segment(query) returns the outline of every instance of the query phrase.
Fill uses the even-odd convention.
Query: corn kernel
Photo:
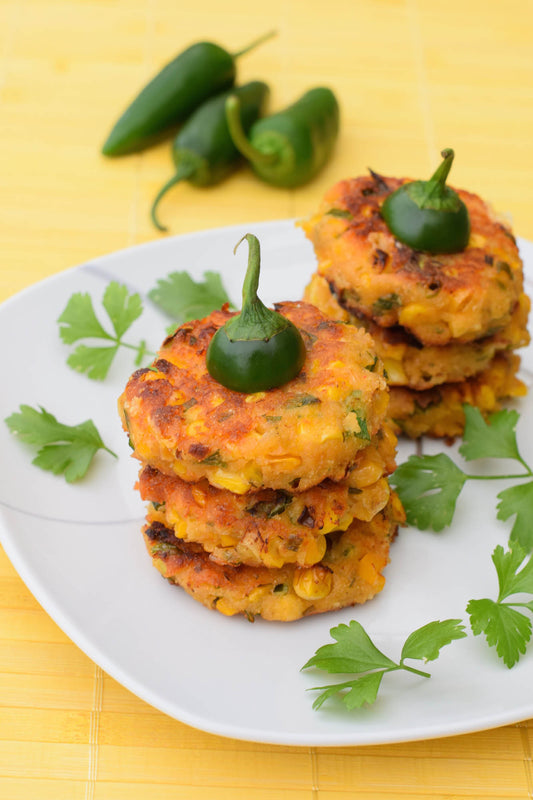
[[[187,524],[185,520],[180,519],[174,523],[174,535],[178,538],[185,538],[187,531]]]
[[[321,432],[320,439],[320,443],[324,443],[328,441],[334,441],[338,440],[343,441],[343,434],[341,430],[337,428],[329,427],[331,428],[324,428]]]
[[[179,477],[184,477],[187,472],[185,465],[175,458],[172,462],[172,469],[175,474]]]
[[[238,476],[229,475],[221,470],[215,470],[213,474],[210,477],[210,482],[218,488],[226,489],[236,494],[243,494],[247,492],[250,487],[250,485],[248,481]]]
[[[236,609],[235,609],[228,603],[223,599],[225,598],[221,598],[216,601],[215,605],[216,609],[224,615],[228,616],[232,616],[236,613]]]
[[[239,537],[233,536],[230,534],[225,533],[221,533],[220,538],[220,545],[223,547],[231,547],[236,545],[240,541]]]
[[[384,568],[387,562],[384,558],[374,553],[369,552],[359,561],[358,568],[358,572],[360,576],[364,581],[372,586],[377,587],[377,591],[381,591],[385,583],[385,578],[380,574],[379,570]]]
[[[290,471],[296,468],[301,465],[302,461],[301,457],[289,455],[281,455],[277,456],[273,455],[268,456],[268,460],[270,464],[274,465],[282,471]]]
[[[166,519],[164,512],[160,509],[156,509],[153,505],[149,504],[148,508],[149,510],[149,516],[151,521],[157,521],[165,523]]]
[[[194,438],[198,437],[207,432],[207,429],[203,420],[199,419],[189,423],[186,427],[186,432],[189,437]]]
[[[399,323],[400,325],[409,327],[412,323],[417,322],[419,323],[424,320],[432,321],[428,318],[428,314],[433,317],[432,311],[427,309],[423,304],[411,303],[406,306],[399,311]]]
[[[397,493],[391,490],[390,497],[390,506],[391,516],[394,522],[401,524],[405,523],[406,519],[406,514],[402,503]]]
[[[342,514],[335,512],[333,508],[328,508],[325,513],[321,530],[321,534],[326,534],[336,530],[346,530],[353,520],[353,513],[346,511]]]
[[[385,370],[386,370],[388,382],[393,385],[404,385],[408,383],[406,374],[400,362],[394,359],[386,358],[383,361]]]
[[[468,245],[469,247],[482,248],[486,245],[487,240],[483,235],[476,233],[471,233],[470,236]]]
[[[270,568],[281,568],[287,560],[281,552],[282,549],[280,540],[276,537],[272,537],[268,542],[267,548],[262,554],[262,558],[265,565]]]
[[[157,558],[153,559],[153,564],[163,577],[167,578],[167,573],[166,564],[164,560]]]
[[[262,400],[266,396],[266,392],[260,391],[262,392],[251,393],[253,394],[248,394],[245,399],[245,402],[250,403],[258,402],[258,401]]]
[[[383,465],[381,460],[374,456],[366,459],[361,463],[357,470],[353,470],[351,474],[351,483],[358,488],[365,488],[377,482],[383,476]]]
[[[296,594],[301,598],[305,600],[317,600],[325,598],[331,591],[333,582],[332,573],[324,567],[318,565],[305,569],[296,571],[293,581],[293,587]]]
[[[479,399],[479,403],[483,408],[490,409],[494,408],[496,402],[496,398],[494,392],[490,386],[486,385],[481,385],[478,393]]]
[[[251,591],[248,596],[248,600],[252,603],[262,600],[265,595],[270,592],[271,587],[268,585],[260,586]]]
[[[369,521],[386,505],[390,495],[390,490],[388,482],[386,478],[382,477],[375,483],[367,487],[359,494],[353,496],[351,505],[352,515],[356,518],[365,521]]]
[[[206,496],[205,492],[201,489],[197,487],[193,487],[191,491],[193,498],[197,505],[201,507],[205,507],[206,501]]]
[[[325,554],[327,545],[326,537],[323,535],[315,538],[306,543],[305,547],[301,548],[298,554],[298,561],[301,566],[311,566],[321,561]]]

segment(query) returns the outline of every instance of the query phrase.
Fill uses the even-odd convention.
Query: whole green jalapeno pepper
[[[102,154],[109,156],[117,156],[142,150],[160,139],[165,132],[183,122],[208,98],[229,88],[234,84],[236,73],[235,60],[275,34],[271,31],[234,55],[216,44],[209,42],[199,42],[190,46],[171,61],[144,87],[116,122],[102,148]]]
[[[339,132],[339,106],[335,95],[328,87],[318,87],[308,91],[296,102],[282,111],[259,120],[253,125],[248,139],[239,121],[239,98],[230,96],[225,104],[229,128],[236,146],[249,161],[254,172],[267,183],[286,188],[302,185],[315,176],[331,156]]]
[[[247,234],[236,244],[235,251],[245,238],[249,245],[248,265],[242,292],[242,310],[215,333],[207,349],[206,360],[208,372],[214,379],[229,389],[244,393],[252,393],[272,389],[289,381],[299,373],[304,363],[306,352],[302,337],[295,325],[282,315],[266,307],[257,296],[260,267],[260,248],[258,239],[252,234]]]
[[[455,155],[453,149],[444,149],[441,154],[443,161],[428,181],[415,181],[404,184],[385,199],[381,209],[382,216],[390,230],[397,239],[415,249],[433,254],[461,252],[467,245],[470,233],[470,222],[467,208],[456,192],[445,184]]]
[[[230,135],[225,116],[225,103],[229,92],[225,92],[209,100],[193,113],[176,136],[173,146],[173,158],[176,168],[176,173],[159,191],[152,205],[151,218],[155,226],[163,232],[167,229],[160,224],[157,215],[157,209],[160,201],[167,191],[178,182],[185,180],[198,187],[203,187],[213,185],[221,181],[237,167],[241,161],[241,155],[234,145]],[[241,122],[244,129],[249,129],[258,116],[269,92],[268,85],[259,81],[254,81],[232,90],[239,99]]]

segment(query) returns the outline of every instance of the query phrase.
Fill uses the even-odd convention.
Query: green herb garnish
[[[219,273],[211,271],[205,271],[204,280],[195,282],[187,272],[172,272],[165,278],[158,281],[155,287],[148,294],[149,298],[178,325],[189,320],[202,318],[210,314],[213,310],[221,308],[224,303],[230,302]]]
[[[96,316],[91,297],[88,293],[76,293],[72,295],[58,320],[60,337],[65,344],[72,344],[81,340],[102,340],[108,343],[104,346],[91,346],[80,343],[66,361],[69,366],[95,380],[104,380],[120,347],[131,349],[137,353],[135,362],[137,366],[141,364],[142,360],[148,352],[144,340],[137,345],[124,342],[122,337],[142,313],[143,309],[140,296],[136,293],[129,294],[126,286],[111,281],[103,295],[102,304],[112,326],[113,332],[106,331]]]
[[[41,468],[57,475],[64,475],[66,481],[70,483],[81,479],[86,473],[97,451],[101,448],[116,457],[115,453],[105,446],[93,422],[88,420],[78,425],[70,426],[59,423],[56,418],[42,407],[38,410],[26,405],[21,405],[19,410],[5,420],[10,430],[23,441],[38,448],[38,452],[32,463]]]
[[[361,707],[365,704],[372,704],[376,700],[383,676],[387,673],[402,670],[427,678],[431,677],[430,673],[406,665],[405,660],[421,660],[425,662],[435,660],[443,647],[456,639],[465,638],[464,627],[457,618],[441,621],[433,621],[414,631],[405,642],[398,662],[393,661],[376,647],[359,622],[352,620],[348,625],[342,624],[330,630],[330,635],[336,640],[336,644],[329,644],[319,648],[314,655],[301,669],[315,667],[327,672],[340,674],[355,673],[356,677],[350,680],[339,683],[317,687],[312,687],[309,691],[322,691],[313,704],[313,709],[319,709],[326,700],[335,695],[340,694],[344,705],[350,710]]]
[[[504,602],[509,596],[520,594],[533,594],[533,558],[530,558],[522,567],[526,554],[520,546],[511,542],[507,552],[498,544],[492,555],[492,560],[497,571],[499,591],[497,600],[485,599],[470,600],[466,609],[469,614],[472,630],[475,635],[485,634],[489,646],[495,646],[499,656],[510,669],[519,659],[531,637],[532,628],[531,620],[517,608],[522,608],[533,613],[533,600],[525,602]]]
[[[488,458],[508,459],[518,461],[522,468],[523,472],[494,475],[466,474],[446,454],[418,456],[411,456],[404,464],[400,465],[391,478],[391,482],[398,492],[405,509],[408,522],[423,530],[430,529],[440,531],[451,523],[458,498],[466,482],[470,480],[501,480],[506,479],[521,480],[533,477],[533,471],[520,455],[516,438],[516,426],[520,415],[514,410],[503,410],[492,414],[486,422],[478,408],[466,405],[464,439],[459,451],[466,461]],[[533,480],[502,490],[497,496],[499,500],[497,518],[503,520],[516,516],[511,533],[511,541],[517,541],[526,552],[533,550],[533,528],[531,521],[533,514]]]

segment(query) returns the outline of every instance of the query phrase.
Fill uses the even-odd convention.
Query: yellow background
[[[529,0],[337,0],[199,1],[142,0],[0,0],[0,301],[40,279],[102,254],[159,237],[147,219],[151,199],[172,169],[168,143],[124,159],[105,160],[98,150],[119,112],[159,67],[192,42],[208,38],[236,51],[264,32],[276,27],[278,36],[238,62],[239,80],[264,79],[271,85],[271,110],[289,103],[314,84],[334,87],[342,106],[342,129],[335,156],[315,182],[290,192],[262,185],[245,169],[214,189],[175,188],[161,204],[160,216],[175,234],[229,224],[307,215],[331,182],[372,169],[383,173],[427,178],[438,162],[440,149],[451,146],[457,151],[451,182],[482,195],[512,220],[516,234],[533,240],[533,3]],[[446,798],[532,798],[532,722],[467,736],[425,742],[366,748],[288,748],[238,742],[199,732],[158,713],[109,678],[70,642],[36,603],[0,549],[0,797],[4,800],[164,800],[171,798],[234,800],[316,800]]]

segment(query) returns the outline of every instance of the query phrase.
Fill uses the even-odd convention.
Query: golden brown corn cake
[[[140,473],[138,485],[142,499],[151,501],[147,515],[148,523],[160,522],[181,540],[199,543],[215,562],[222,564],[279,567],[289,563],[308,566],[319,562],[325,554],[327,542],[325,535],[333,531],[347,529],[354,519],[369,521],[389,502],[390,490],[387,477],[395,468],[396,438],[390,426],[385,425],[377,434],[373,443],[358,453],[346,477],[340,482],[335,483],[327,479],[319,485],[298,493],[271,489],[240,495],[211,486],[205,479],[195,483],[188,483],[179,478],[164,475],[151,467],[144,467]]]
[[[415,438],[425,435],[437,437],[453,437],[462,435],[464,428],[464,416],[463,405],[468,404],[478,407],[485,415],[501,409],[501,400],[524,396],[527,392],[526,386],[516,375],[520,365],[520,358],[514,354],[503,353],[495,356],[488,368],[474,377],[459,383],[443,384],[421,392],[402,387],[391,387],[389,413],[397,432]]]
[[[302,226],[313,244],[318,261],[318,272],[327,280],[342,304],[381,327],[401,326],[425,345],[445,345],[451,342],[469,342],[494,334],[509,324],[523,290],[522,265],[514,238],[508,227],[494,215],[479,196],[462,190],[455,190],[468,208],[471,225],[470,241],[461,253],[432,255],[416,251],[396,240],[381,217],[380,209],[385,197],[408,180],[373,175],[340,181],[327,192],[317,213]]]
[[[452,340],[447,346],[423,345],[401,326],[381,327],[372,320],[354,314],[348,305],[342,306],[324,277],[315,272],[305,290],[304,299],[314,304],[328,316],[360,326],[369,332],[374,340],[376,352],[384,364],[389,386],[403,386],[417,390],[424,390],[439,384],[458,382],[478,374],[488,367],[496,353],[526,346],[530,340],[527,325],[530,303],[528,296],[522,293],[507,325],[492,336],[487,336],[465,343],[458,343]]]
[[[257,614],[268,620],[291,621],[302,617],[365,602],[381,591],[385,582],[382,571],[388,562],[390,542],[399,524],[404,521],[403,510],[394,493],[387,507],[369,522],[355,521],[347,531],[326,535],[328,546],[321,563],[305,568],[289,565],[276,569],[246,566],[223,566],[212,561],[199,545],[178,540],[173,532],[160,523],[147,524],[143,531],[147,548],[157,569],[171,582],[179,585],[199,602],[226,615],[243,614],[252,621]]]
[[[206,351],[213,334],[232,314],[226,307],[203,320],[186,323],[165,340],[152,367],[135,371],[119,401],[119,410],[136,458],[166,474],[176,475],[187,481],[198,481],[205,478],[214,486],[238,493],[264,488],[302,491],[326,479],[341,480],[359,451],[366,447],[382,425],[388,402],[388,390],[381,363],[375,353],[371,337],[357,328],[330,320],[311,304],[287,301],[275,307],[301,330],[306,346],[306,360],[300,375],[279,388],[253,394],[238,393],[225,388],[208,375],[205,362]]]

